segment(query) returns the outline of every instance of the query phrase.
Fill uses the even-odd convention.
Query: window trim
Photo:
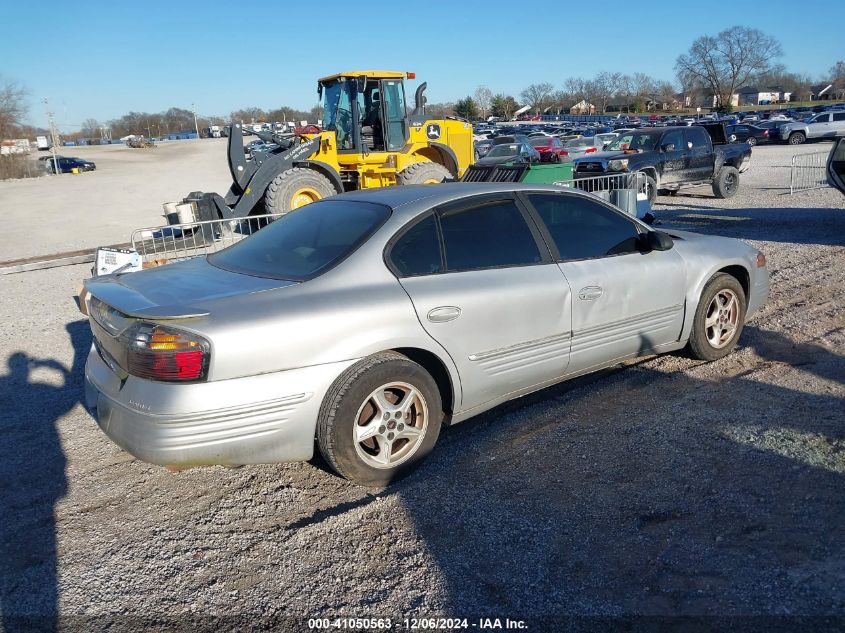
[[[583,198],[613,212],[622,219],[631,223],[636,231],[638,237],[650,231],[636,219],[603,200],[585,193],[580,194],[575,192],[561,191],[537,190],[533,191],[519,191],[518,196],[524,198],[524,204],[530,211],[533,221],[537,223],[551,253],[555,263],[560,264],[564,263],[605,259],[641,254],[641,251],[589,257],[565,259],[561,256],[555,241],[542,217],[530,201],[529,195],[542,195],[561,196],[573,198]]]
[[[546,265],[556,263],[546,240],[536,223],[531,211],[514,191],[482,194],[447,202],[433,207],[408,222],[395,232],[385,246],[383,253],[383,261],[390,272],[399,279],[477,272],[481,271]],[[540,255],[540,261],[520,264],[509,264],[462,270],[449,270],[447,265],[441,219],[444,214],[453,214],[495,202],[513,202],[530,232]],[[400,273],[392,262],[391,256],[393,247],[409,230],[432,215],[434,215],[438,236],[442,270],[438,272],[407,275]]]

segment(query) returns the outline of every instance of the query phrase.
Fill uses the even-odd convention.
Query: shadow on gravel
[[[70,369],[53,359],[35,359],[22,352],[15,352],[6,359],[7,373],[0,377],[0,410],[4,411],[0,423],[0,611],[5,632],[55,630],[57,613],[57,561],[54,504],[66,494],[65,459],[56,425],[58,420],[78,403],[82,393],[83,367],[91,343],[90,330],[86,321],[76,321],[66,326],[75,354]],[[60,381],[57,385],[34,381],[30,373],[36,368],[46,368],[58,374]]]
[[[655,227],[664,230],[676,229],[743,239],[802,244],[835,245],[845,245],[845,209],[825,208],[717,208],[705,205],[694,205],[683,202],[683,208],[673,209],[660,208],[656,212],[658,223]]]
[[[676,370],[664,372],[644,363],[550,388],[496,409],[446,431],[426,465],[394,489],[447,585],[450,614],[507,616],[650,615],[661,616],[832,615],[845,618],[845,507],[842,502],[845,469],[844,398],[799,391],[755,380],[753,375],[728,376],[712,370],[704,380]],[[827,377],[831,367],[841,368],[845,359],[817,345],[793,350]],[[751,334],[752,344],[765,358],[790,360],[783,343],[759,329]]]

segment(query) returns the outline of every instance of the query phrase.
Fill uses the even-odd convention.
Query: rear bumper
[[[354,361],[336,363],[230,380],[195,384],[166,384],[130,377],[123,384],[92,347],[85,371],[86,404],[101,430],[119,446],[142,461],[155,464],[187,467],[201,465],[234,465],[302,461],[312,458],[317,417],[325,393],[338,375]]]

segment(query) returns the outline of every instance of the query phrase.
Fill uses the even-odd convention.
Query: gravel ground
[[[733,201],[715,200],[706,189],[660,199],[656,209],[662,225],[743,238],[767,253],[773,284],[770,302],[748,323],[735,354],[709,365],[674,355],[653,357],[544,390],[445,431],[432,457],[410,478],[382,492],[356,487],[311,464],[195,469],[174,474],[135,460],[108,441],[80,406],[82,366],[91,337],[70,299],[88,265],[0,277],[0,355],[9,364],[0,380],[0,604],[7,630],[29,630],[34,620],[12,621],[11,616],[61,615],[69,628],[91,629],[124,623],[132,630],[161,617],[173,628],[201,615],[239,616],[238,630],[288,616],[434,616],[535,618],[545,616],[782,616],[786,629],[831,630],[845,622],[845,361],[845,198],[829,189],[789,197],[782,192],[793,147],[755,148],[753,167]],[[532,620],[530,630],[561,630],[561,624]],[[798,616],[834,616],[838,621],[790,620]],[[103,617],[83,625],[79,615]]]

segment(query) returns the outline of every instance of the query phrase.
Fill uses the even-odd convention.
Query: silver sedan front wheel
[[[710,345],[717,349],[721,349],[730,343],[738,327],[740,310],[738,298],[732,290],[726,288],[719,291],[713,298],[708,307],[705,322],[705,333]]]
[[[690,354],[697,359],[711,361],[724,357],[734,348],[744,325],[747,301],[744,289],[736,277],[726,273],[717,273],[708,281],[703,290],[694,317],[688,347]]]

